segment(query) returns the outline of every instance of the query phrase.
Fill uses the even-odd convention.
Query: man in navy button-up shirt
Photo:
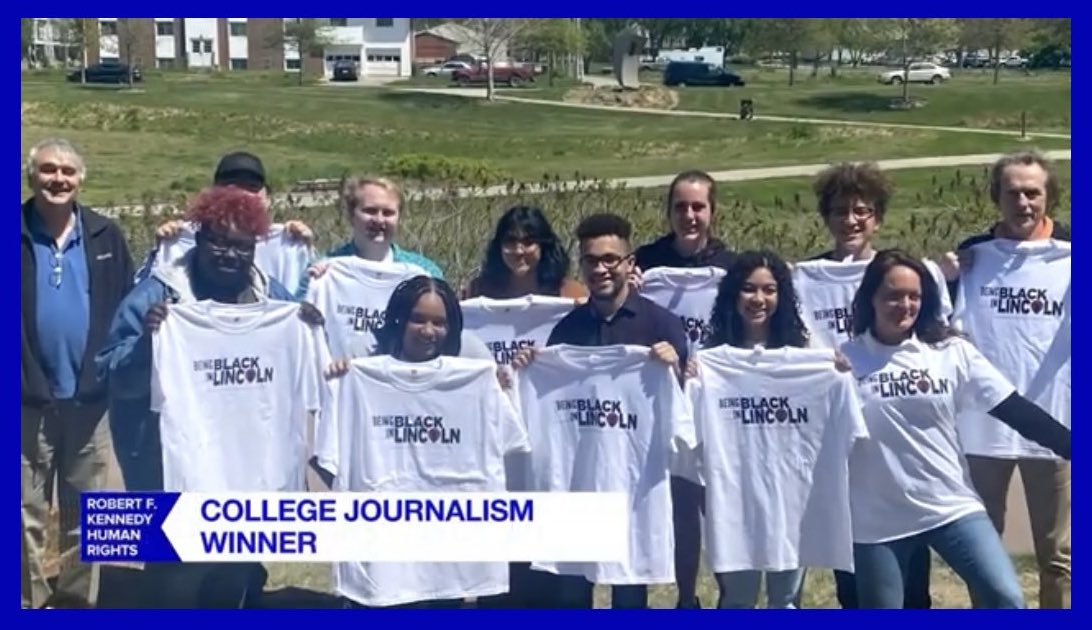
[[[653,358],[673,365],[680,377],[687,358],[687,338],[682,324],[677,316],[637,293],[629,281],[635,262],[630,240],[632,226],[623,218],[612,213],[588,216],[577,228],[577,237],[580,243],[580,269],[590,293],[589,301],[575,308],[555,326],[546,345],[566,344],[584,346],[599,346],[626,344],[650,347]],[[518,595],[529,597],[535,607],[556,608],[591,608],[593,604],[593,585],[582,576],[558,575],[534,572],[525,580],[528,588],[538,592]],[[612,608],[647,608],[647,587],[643,585],[612,586]],[[527,350],[516,357],[513,364],[518,370],[533,359],[533,351]]]
[[[51,138],[33,146],[27,162],[27,180],[34,194],[21,208],[21,448],[22,603],[24,607],[93,607],[98,591],[97,567],[79,562],[80,492],[105,489],[112,454],[107,430],[105,386],[98,377],[93,357],[104,341],[113,312],[132,285],[132,261],[122,233],[114,222],[75,202],[85,171],[82,157],[68,141]],[[60,515],[60,570],[55,589],[45,575],[46,537],[54,495]]]

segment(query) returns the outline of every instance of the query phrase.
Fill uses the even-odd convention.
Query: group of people
[[[138,270],[119,226],[76,199],[87,170],[80,152],[64,139],[47,139],[31,148],[25,170],[33,195],[22,207],[22,598],[24,607],[94,606],[98,568],[79,562],[79,492],[103,488],[111,449],[129,490],[209,490],[187,476],[176,456],[189,412],[165,376],[188,344],[182,327],[217,327],[215,312],[197,305],[223,305],[235,322],[252,316],[255,305],[296,303],[298,325],[319,335],[293,330],[289,362],[315,362],[327,387],[342,382],[338,393],[302,393],[293,406],[317,417],[310,463],[331,489],[384,490],[378,465],[405,466],[383,452],[439,441],[455,453],[462,435],[435,424],[416,434],[390,424],[362,456],[350,443],[358,428],[337,405],[359,405],[384,377],[428,403],[431,389],[409,387],[399,365],[440,366],[459,373],[492,361],[497,389],[475,384],[503,424],[463,432],[497,442],[506,488],[546,490],[544,469],[557,476],[558,456],[539,453],[552,439],[527,420],[539,362],[586,365],[578,348],[624,348],[668,368],[689,410],[676,418],[652,418],[678,433],[660,475],[671,571],[591,571],[513,562],[499,587],[446,595],[407,601],[390,594],[423,577],[365,567],[339,567],[338,588],[351,606],[456,605],[473,596],[480,607],[590,607],[597,575],[612,586],[612,607],[647,608],[647,583],[675,582],[678,608],[701,608],[696,589],[703,546],[709,548],[722,608],[755,607],[764,577],[769,607],[800,607],[807,568],[834,568],[841,607],[928,607],[932,549],[965,581],[975,607],[1022,607],[1025,601],[1012,563],[1001,542],[1009,481],[1018,464],[1027,494],[1040,577],[1040,607],[1070,606],[1069,235],[1049,217],[1060,196],[1052,165],[1036,153],[1010,154],[993,165],[989,191],[1001,214],[996,224],[932,262],[872,246],[893,194],[887,175],[869,163],[833,165],[815,181],[818,212],[832,235],[832,249],[794,265],[771,251],[734,249],[714,235],[717,183],[702,171],[681,172],[666,192],[665,214],[670,231],[652,242],[635,248],[628,220],[610,212],[585,217],[576,230],[578,281],[568,249],[540,208],[508,208],[495,227],[478,274],[459,288],[446,282],[438,262],[396,245],[404,201],[400,187],[385,178],[352,178],[343,183],[342,207],[352,227],[351,239],[322,256],[311,256],[312,230],[299,220],[273,226],[264,169],[258,157],[242,151],[222,157],[211,186],[193,199],[185,221],[161,225],[157,243]],[[705,396],[737,385],[716,382],[728,365],[754,355],[773,365],[759,388],[773,401],[768,414],[736,415],[779,426],[799,412],[783,403],[797,393],[775,375],[794,360],[807,359],[845,387],[832,393],[843,411],[814,425],[819,432],[799,443],[821,450],[826,425],[847,434],[842,456],[770,452],[768,460],[788,462],[772,477],[817,492],[792,469],[839,488],[828,502],[844,506],[846,531],[827,532],[846,558],[809,566],[799,530],[813,509],[760,499],[737,506],[739,462],[725,456],[723,441],[744,439],[720,430]],[[266,579],[262,565],[149,566],[166,606],[253,606]],[[715,519],[743,510],[796,524],[789,556],[740,569]],[[45,534],[55,481],[61,520],[60,572],[55,584],[46,579]],[[243,364],[206,378],[259,380],[284,366]],[[218,482],[233,490],[260,489],[235,466]],[[231,326],[216,334],[251,335],[255,329]],[[768,449],[784,437],[747,437]],[[292,417],[282,435],[298,437]]]

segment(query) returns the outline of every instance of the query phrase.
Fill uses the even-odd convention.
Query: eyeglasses
[[[63,253],[59,250],[53,252],[50,279],[50,283],[53,288],[58,288],[61,286],[63,275]]]
[[[872,218],[875,214],[875,209],[869,206],[864,205],[861,205],[850,208],[842,207],[832,211],[831,216],[836,219],[843,220],[851,215],[855,219],[863,221]]]
[[[225,254],[232,252],[236,255],[241,257],[254,255],[256,243],[252,242],[244,242],[229,240],[220,235],[212,234],[204,234],[202,239],[209,249],[213,252],[219,254]]]
[[[521,245],[524,250],[528,250],[539,244],[537,240],[532,238],[506,238],[501,244],[501,248],[506,251],[516,251]]]
[[[620,256],[613,254],[608,254],[598,257],[590,255],[584,255],[580,257],[580,261],[581,265],[590,269],[596,269],[601,263],[606,270],[612,270],[616,268],[631,257],[633,255]]]

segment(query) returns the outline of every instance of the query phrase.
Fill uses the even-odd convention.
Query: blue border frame
[[[1012,0],[1005,0],[987,4],[917,3],[907,6],[883,5],[874,3],[828,4],[819,5],[792,2],[734,7],[727,5],[666,5],[658,3],[605,3],[593,8],[584,3],[570,2],[552,2],[545,5],[497,2],[495,13],[512,15],[515,11],[532,13],[537,17],[560,17],[591,13],[596,16],[623,15],[639,15],[643,17],[698,17],[705,13],[744,13],[739,17],[782,17],[802,14],[811,15],[821,12],[827,17],[887,17],[892,10],[914,10],[927,14],[957,17],[973,17],[981,10],[1018,17],[1057,17],[1059,13],[1078,13],[1073,29],[1078,34],[1083,31],[1079,8],[1018,4]],[[556,626],[560,623],[586,622],[598,614],[585,611],[491,611],[472,613],[437,610],[407,611],[369,611],[369,621],[403,623],[409,618],[429,622],[449,622],[462,616],[480,623],[517,623],[526,627],[528,622]],[[160,623],[168,617],[161,613],[143,610],[121,611],[100,610],[93,613],[70,611],[52,613],[20,611],[10,620],[19,623],[32,623],[38,628],[84,623],[92,618],[105,623]],[[244,612],[186,611],[178,618],[188,623],[201,622],[220,622],[231,619],[263,624],[263,627],[273,627],[279,623],[296,624],[332,620],[331,613],[318,610],[251,610]],[[888,619],[873,611],[842,612],[838,622],[845,627],[860,626],[874,627],[875,622],[883,619],[888,626],[917,626],[926,618],[953,621],[961,613],[963,621],[979,621],[995,624],[1004,618],[985,611],[973,611],[964,613],[904,611]],[[269,2],[260,4],[246,3],[232,7],[242,14],[260,16],[275,13],[293,14],[302,7],[286,2],[281,5]],[[451,3],[420,1],[398,9],[409,9],[419,17],[451,13]],[[724,622],[705,613],[674,611],[672,619],[678,622],[716,627]],[[804,620],[814,622],[816,618],[801,611],[784,616],[768,611],[761,619],[772,626],[797,624]],[[64,2],[39,8],[56,16],[87,14],[90,5]],[[1050,624],[1076,621],[1070,612],[1039,612],[1036,620]],[[138,13],[151,7],[146,4],[121,2],[110,5],[111,12],[122,15],[128,10]],[[220,3],[196,2],[185,7],[193,13],[213,13],[224,6]],[[631,623],[646,619],[647,615],[632,611],[616,611],[611,614],[614,620]],[[470,5],[466,9],[480,16],[494,13],[489,2]],[[1078,103],[1090,88],[1078,80],[1073,83],[1073,102]],[[12,323],[4,325],[9,331],[15,331],[18,312],[8,309],[2,317]],[[19,265],[17,247],[5,249],[5,256],[13,262],[13,269]],[[1074,344],[1079,347],[1091,342],[1076,330]],[[1077,292],[1074,296],[1075,309],[1082,313],[1083,294]],[[12,344],[6,356],[16,355],[15,336],[13,332],[7,343]],[[1073,198],[1078,199],[1077,182],[1082,181],[1075,170],[1072,179],[1074,185]],[[1083,258],[1076,257],[1074,275],[1080,278]],[[1081,218],[1075,214],[1073,218],[1073,229],[1078,232]],[[1074,393],[1074,405],[1084,398],[1079,388]],[[1076,133],[1072,144],[1083,143],[1083,136]],[[13,474],[8,488],[17,493]],[[1074,119],[1073,131],[1082,127]],[[14,563],[9,573],[14,580]],[[13,451],[18,440],[12,439]],[[754,15],[754,10],[761,10],[762,14]],[[1074,513],[1081,504],[1074,504]],[[14,19],[10,24],[14,34]],[[1076,381],[1080,382],[1078,367]],[[1076,73],[1083,75],[1083,68]],[[14,518],[10,527],[15,528]],[[283,7],[284,11],[273,11]]]

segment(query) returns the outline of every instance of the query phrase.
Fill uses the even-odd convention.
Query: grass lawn
[[[328,564],[267,564],[270,575],[268,589],[300,587],[319,592],[329,592],[331,588],[331,570]],[[934,608],[971,608],[965,585],[935,554],[931,582],[931,592]],[[832,572],[825,570],[809,571],[806,579],[803,602],[804,608],[838,608]],[[1013,557],[1023,587],[1025,600],[1028,607],[1037,607],[1038,576],[1033,557]],[[712,576],[707,570],[703,569],[699,580],[698,594],[705,607],[716,606],[717,588]],[[676,596],[674,586],[657,586],[650,590],[650,607],[655,608],[674,608]],[[596,587],[596,608],[609,608],[610,595],[608,588]],[[760,599],[760,608],[765,600]]]
[[[788,70],[777,68],[739,67],[738,71],[748,83],[744,88],[694,87],[680,88],[678,109],[738,113],[740,99],[749,98],[755,101],[756,115],[770,115],[859,120],[913,124],[1020,130],[1020,113],[1026,110],[1028,131],[1069,133],[1071,129],[1071,81],[1069,72],[1042,71],[1028,77],[1019,71],[1002,70],[999,83],[992,84],[992,71],[954,69],[952,81],[939,85],[911,84],[910,96],[928,99],[926,107],[905,111],[892,110],[889,106],[892,99],[902,97],[902,87],[877,83],[876,76],[883,68],[877,67],[861,70],[843,70],[837,79],[829,77],[829,68],[822,68],[816,78],[810,76],[810,68],[798,69],[796,86],[788,87]],[[566,88],[557,88],[525,94],[531,98],[561,98]],[[643,85],[662,85],[662,75],[646,71],[640,75]],[[525,89],[510,92],[523,95]]]
[[[286,85],[282,79],[230,81],[211,75],[155,75],[132,91],[64,83],[53,75],[27,74],[22,84],[22,153],[43,136],[61,134],[77,142],[87,153],[90,169],[83,199],[99,205],[192,192],[207,183],[219,154],[243,146],[262,155],[274,186],[285,187],[303,179],[336,178],[348,172],[390,172],[390,160],[409,155],[443,156],[469,162],[492,179],[538,180],[546,174],[602,178],[669,173],[696,166],[709,170],[854,159],[873,159],[1002,151],[1026,146],[1015,138],[880,128],[853,128],[660,117],[622,113],[568,110],[515,103],[492,103],[450,96],[399,92],[377,88]],[[1042,140],[1035,143],[1042,148],[1066,148],[1068,140]]]

